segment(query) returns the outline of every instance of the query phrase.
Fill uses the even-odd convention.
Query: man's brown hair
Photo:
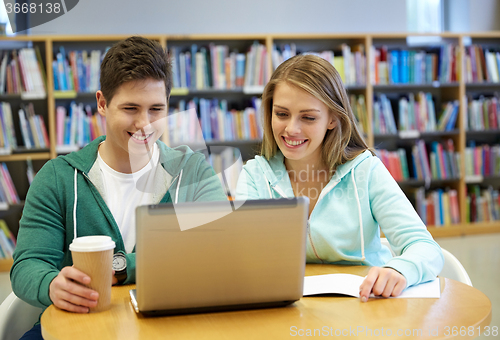
[[[136,80],[152,79],[164,81],[167,97],[169,98],[172,86],[172,68],[170,60],[167,53],[158,42],[137,36],[132,36],[113,45],[107,52],[101,64],[100,76],[101,90],[107,102],[111,101],[116,91],[123,83]]]

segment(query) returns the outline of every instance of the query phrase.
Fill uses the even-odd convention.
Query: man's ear
[[[101,90],[98,90],[96,93],[97,106],[99,114],[104,117],[106,116],[106,109],[107,105],[106,100]]]

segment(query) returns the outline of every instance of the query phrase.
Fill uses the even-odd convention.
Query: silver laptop
[[[283,199],[222,202],[198,202],[175,204],[163,204],[138,207],[136,211],[136,289],[130,291],[131,301],[136,311],[145,314],[181,314],[225,310],[259,308],[288,305],[301,298],[303,293],[308,207],[308,198],[299,197],[292,199]]]

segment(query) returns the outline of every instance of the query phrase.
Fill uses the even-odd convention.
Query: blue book
[[[496,57],[497,69],[500,77],[500,52],[497,52],[495,53]]]
[[[64,91],[68,89],[67,87],[64,66],[64,58],[62,54],[61,53],[57,53],[56,57],[57,61],[57,71],[59,86],[60,91]]]
[[[231,113],[227,111],[226,111],[224,116],[225,118],[224,120],[225,140],[233,140],[232,134],[231,119]]]
[[[414,68],[414,73],[413,82],[417,84],[420,84],[424,82],[425,76],[423,73],[423,59],[424,57],[423,52],[416,52],[414,56],[414,65],[413,70]]]
[[[437,179],[442,179],[444,178],[443,173],[441,168],[440,157],[438,146],[438,142],[437,141],[433,141],[431,144],[431,148],[435,156],[435,162],[437,175]]]
[[[418,175],[418,169],[417,171],[418,163],[417,165],[418,159],[418,151],[416,146],[415,145],[412,149],[412,151],[411,156],[412,160],[413,178],[416,179],[420,179]]]
[[[70,70],[68,60],[66,59],[66,55],[64,46],[60,46],[59,50],[62,57],[63,66],[65,81],[64,83],[65,85],[64,89],[67,90],[72,90],[71,85],[72,84],[70,76]]]
[[[236,140],[237,138],[237,136],[235,124],[235,117],[233,112],[230,112],[229,115],[229,121],[231,137],[231,140]]]
[[[415,81],[417,70],[415,65],[416,61],[416,55],[417,55],[415,51],[408,51],[408,57],[409,55],[408,62],[409,78],[408,82],[411,83],[416,83],[416,79]]]
[[[83,93],[89,92],[87,82],[86,84],[85,69],[86,69],[83,64],[83,59],[82,54],[81,52],[77,52],[77,68],[79,87],[80,92]]]
[[[214,99],[211,101],[210,112],[210,119],[211,133],[213,137],[214,140],[218,141],[220,140],[219,131],[218,111],[219,105],[218,99]]]
[[[58,63],[55,59],[52,63],[53,69],[54,88],[55,91],[61,90],[60,89],[58,74]]]
[[[441,189],[437,189],[439,206],[439,213],[440,225],[444,225],[444,220],[443,203],[443,190]]]
[[[446,44],[445,46],[441,46],[440,51],[440,56],[438,64],[438,71],[439,79],[441,83],[446,83],[447,81],[447,70],[448,62],[447,53],[447,49]]]
[[[246,55],[244,54],[237,54],[236,59],[236,71],[235,69],[236,84],[237,88],[242,86],[244,81],[245,73]]]
[[[202,98],[199,101],[199,106],[200,120],[202,132],[203,137],[205,141],[206,142],[211,140],[211,135],[210,130],[208,130],[210,127],[209,114],[207,111],[205,101],[206,103],[206,100]]]
[[[458,117],[459,105],[458,101],[455,101],[453,104],[453,110],[447,123],[445,127],[445,131],[450,131],[454,129],[457,118]]]
[[[186,68],[185,66],[186,72],[186,87],[189,88],[191,87],[191,66],[190,68],[191,62],[191,56],[190,52],[186,52],[185,55],[185,62]]]
[[[191,84],[193,88],[196,88],[196,61],[197,45],[192,43],[191,48]]]
[[[69,117],[66,117],[65,120],[64,143],[64,145],[69,145],[70,143],[70,135],[71,125],[71,121]]]
[[[394,84],[396,84],[400,82],[399,68],[399,51],[395,50],[393,50],[389,52],[390,62],[390,82]]]
[[[407,50],[401,50],[399,56],[400,57],[399,64],[399,77],[400,83],[406,84],[409,83],[410,72],[409,67],[409,51]]]

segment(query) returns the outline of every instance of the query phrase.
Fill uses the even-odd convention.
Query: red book
[[[387,46],[382,46],[380,50],[380,61],[383,62],[387,62]]]
[[[452,224],[458,224],[460,220],[460,217],[458,205],[457,192],[456,190],[450,190],[449,193],[450,207]]]
[[[488,108],[489,128],[492,129],[498,129],[497,114],[497,99],[494,97],[493,97],[490,102],[490,104]]]
[[[376,49],[374,53],[375,53],[374,58],[374,66],[375,64],[374,70],[375,74],[374,76],[375,84],[379,84],[380,83],[379,74],[379,70],[380,54],[380,50]]]
[[[490,146],[486,144],[486,145],[483,146],[483,174],[484,176],[488,176],[491,175],[490,170]]]
[[[481,60],[481,70],[485,81],[491,81],[493,80],[489,78],[488,73],[486,67],[485,57],[484,52],[481,46],[478,45],[478,48],[479,56]]]
[[[401,180],[401,177],[399,176],[398,169],[397,159],[392,151],[388,153],[389,165],[389,171],[395,180],[397,181]]]
[[[455,55],[453,46],[450,45],[449,47],[450,51],[449,56],[450,54],[451,63],[450,67],[451,67],[450,77],[449,81],[451,82],[455,82],[456,80],[456,53]]]
[[[24,62],[24,58],[21,57],[19,54],[18,63],[21,76],[22,89],[24,89],[24,91],[29,91],[27,80],[27,71],[26,66]]]
[[[426,200],[427,202],[426,212],[427,226],[430,226],[435,227],[436,223],[435,222],[435,212],[434,201],[432,197],[433,196],[428,196]]]
[[[481,147],[475,147],[473,151],[474,153],[474,175],[480,175],[482,174],[481,165]]]
[[[446,179],[450,177],[450,174],[447,173],[446,168],[446,162],[444,154],[443,147],[441,144],[437,144],[437,157],[439,162],[439,166],[441,170],[441,175],[442,179]]]

